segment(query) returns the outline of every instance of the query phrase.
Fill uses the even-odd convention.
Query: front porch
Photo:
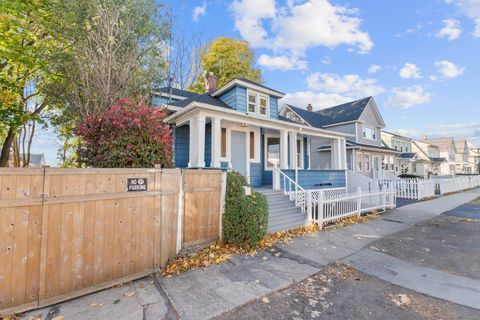
[[[203,168],[218,168],[234,170],[245,176],[253,187],[272,186],[272,173],[275,165],[286,174],[294,179],[304,188],[339,187],[346,187],[345,171],[347,164],[345,136],[320,129],[307,129],[303,126],[282,120],[269,118],[261,119],[255,116],[207,112],[199,110],[185,115],[176,119],[174,133],[176,137],[174,149],[175,153],[175,162],[177,167]],[[328,170],[312,170],[311,163],[311,141],[315,138],[329,139],[333,151],[329,160],[332,164],[332,168]]]

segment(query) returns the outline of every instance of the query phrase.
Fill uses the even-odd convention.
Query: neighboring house
[[[245,176],[252,186],[272,185],[272,170],[276,164],[287,175],[293,179],[297,178],[298,183],[305,188],[334,187],[344,187],[346,182],[346,152],[345,148],[346,134],[321,128],[304,123],[298,123],[279,115],[278,100],[285,95],[281,92],[243,78],[237,78],[217,90],[214,86],[206,94],[197,94],[182,90],[172,90],[172,98],[170,103],[170,90],[165,88],[155,91],[152,100],[153,106],[166,106],[171,114],[166,120],[171,123],[175,137],[174,146],[174,160],[177,167],[206,168],[227,168],[235,170]],[[335,156],[328,170],[316,170],[311,164],[311,156],[312,152],[311,141],[318,138],[333,142]]]
[[[412,139],[412,150],[417,153],[421,155],[421,157],[427,158],[429,161],[426,174],[422,175],[425,177],[432,175],[438,176],[442,175],[441,168],[443,164],[447,163],[447,159],[441,156],[440,149],[438,146],[423,142],[424,141],[416,140]]]
[[[385,172],[394,173],[394,159],[397,151],[382,144],[381,137],[381,131],[385,126],[384,121],[372,96],[362,99],[313,112],[311,106],[306,109],[285,105],[280,114],[293,121],[306,124],[317,128],[344,133],[349,135],[346,142],[347,158],[347,168],[353,171],[375,179]],[[332,145],[328,140],[317,137],[312,140],[312,146],[311,167],[319,169],[329,169],[336,164],[332,162]]]
[[[400,152],[396,155],[395,168],[395,174],[398,176],[404,174],[408,174],[426,178],[432,175],[438,175],[441,163],[445,162],[446,160],[440,157],[440,151],[438,147],[407,137],[393,133],[382,131],[382,140],[385,145]]]
[[[475,169],[475,165],[470,157],[470,149],[466,140],[455,140],[456,148],[456,174],[472,174]]]
[[[467,143],[469,150],[469,161],[471,164],[472,162],[474,167],[473,169],[473,173],[476,174],[480,174],[480,148],[468,142]]]
[[[439,158],[443,158],[446,160],[439,164],[438,169],[438,175],[452,175],[456,174],[457,147],[454,138],[429,138],[419,141],[436,147],[437,147],[439,151]]]
[[[40,168],[46,165],[46,162],[44,153],[40,154],[30,154],[30,158],[29,167],[34,168]],[[13,167],[14,166],[13,161],[13,154],[11,153],[9,161],[9,167]],[[20,157],[20,167],[24,166],[23,165],[23,159],[24,158]]]

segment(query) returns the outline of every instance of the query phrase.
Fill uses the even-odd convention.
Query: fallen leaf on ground
[[[61,315],[58,315],[52,318],[50,319],[53,320],[62,320],[65,318]]]
[[[408,295],[404,294],[400,294],[394,295],[390,293],[387,294],[387,295],[394,304],[399,307],[408,307],[411,303],[412,302],[410,297]]]
[[[130,292],[126,292],[125,291],[124,296],[128,297],[132,297],[137,293],[134,291],[128,291]]]
[[[269,299],[267,297],[263,297],[262,300],[263,303],[268,304],[270,303]]]

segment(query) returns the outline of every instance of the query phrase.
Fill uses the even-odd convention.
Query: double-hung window
[[[253,91],[249,91],[248,94],[248,105],[247,107],[248,113],[256,114],[264,116],[268,116],[268,106],[269,100],[268,96],[264,95],[258,93]]]
[[[376,140],[376,129],[371,127],[365,126],[363,126],[363,138],[369,140]]]

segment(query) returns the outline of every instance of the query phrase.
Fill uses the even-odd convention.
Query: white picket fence
[[[435,182],[431,180],[417,179],[411,178],[407,179],[403,178],[404,179],[399,179],[389,180],[385,179],[376,181],[381,189],[386,187],[391,188],[395,190],[397,198],[420,200],[433,197],[435,196],[435,190],[436,186]]]
[[[369,192],[363,192],[359,189],[353,193],[347,193],[345,188],[338,188],[335,189],[305,190],[306,206],[306,212],[310,221],[315,222],[322,226],[328,223],[352,216],[357,216],[363,213],[371,212],[375,210],[383,210],[396,208],[396,200],[394,190],[385,188],[384,190]]]
[[[406,199],[422,200],[436,196],[474,188],[480,186],[480,176],[463,176],[461,177],[441,178],[423,179],[407,178],[389,179],[377,180],[380,189],[387,187],[396,191],[396,197]]]
[[[441,195],[447,194],[470,189],[475,188],[480,186],[480,176],[460,176],[449,178],[437,178],[431,179],[436,183],[436,188]]]

